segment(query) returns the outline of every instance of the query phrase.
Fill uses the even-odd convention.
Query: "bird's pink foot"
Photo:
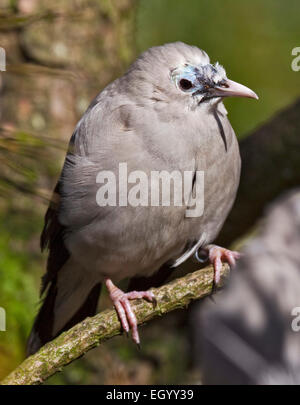
[[[216,286],[218,284],[220,280],[220,276],[223,262],[227,262],[231,267],[235,266],[236,260],[237,259],[241,256],[239,252],[226,249],[216,245],[210,244],[201,249],[206,252],[208,255],[209,260],[212,265],[213,265],[214,269],[214,282]]]
[[[115,307],[117,313],[119,317],[122,327],[127,334],[131,328],[132,332],[132,337],[135,343],[138,345],[140,344],[140,340],[139,336],[137,323],[137,319],[133,311],[129,300],[141,298],[148,299],[146,300],[153,302],[156,306],[156,301],[154,295],[151,291],[133,291],[125,293],[113,284],[113,283],[110,279],[106,279],[105,283],[110,295],[110,297]]]

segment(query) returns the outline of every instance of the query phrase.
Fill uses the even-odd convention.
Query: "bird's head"
[[[150,102],[166,102],[169,106],[173,103],[184,102],[186,106],[193,108],[201,105],[214,103],[220,101],[222,98],[231,96],[240,97],[246,97],[258,99],[257,95],[250,89],[243,85],[228,79],[225,70],[219,63],[211,64],[208,55],[198,47],[187,45],[181,42],[177,42],[151,48],[142,54],[131,67],[126,78],[126,83],[127,91],[132,91]]]
[[[174,68],[170,73],[170,77],[179,92],[190,95],[198,104],[215,99],[232,96],[237,97],[245,97],[258,99],[258,97],[254,91],[243,85],[228,79],[224,68],[218,62],[214,65],[210,63],[195,65],[186,62],[184,65]]]

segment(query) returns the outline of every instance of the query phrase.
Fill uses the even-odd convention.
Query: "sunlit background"
[[[185,1],[165,0],[62,0],[47,1],[31,0],[0,0],[0,46],[6,50],[7,63],[6,72],[0,72],[0,111],[1,115],[0,142],[0,306],[6,310],[6,332],[0,331],[0,380],[23,360],[27,335],[38,307],[40,278],[44,271],[46,256],[39,251],[39,237],[48,200],[60,170],[67,144],[76,123],[94,96],[108,83],[123,72],[139,53],[151,46],[180,40],[198,46],[206,51],[213,62],[218,61],[225,67],[228,77],[253,89],[260,97],[259,103],[244,99],[234,99],[226,101],[230,119],[238,137],[244,137],[278,111],[293,102],[300,94],[300,73],[292,70],[292,49],[300,45],[300,2],[296,0],[189,0]],[[121,336],[109,341],[49,380],[52,384],[165,383],[183,383],[198,382],[200,377],[192,366],[192,355],[185,311],[178,311],[141,328],[142,351],[138,351],[132,342]],[[105,296],[100,308],[110,304]]]

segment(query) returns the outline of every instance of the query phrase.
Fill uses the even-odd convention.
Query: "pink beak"
[[[236,97],[244,97],[258,99],[258,97],[256,93],[247,87],[243,85],[233,81],[229,79],[226,79],[225,82],[224,86],[215,86],[213,90],[213,94],[220,97],[227,97],[231,96]]]

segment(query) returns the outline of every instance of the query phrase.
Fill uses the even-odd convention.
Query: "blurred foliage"
[[[6,211],[5,217],[0,216],[0,225],[1,229],[0,238],[0,268],[1,290],[1,305],[6,311],[6,332],[1,332],[0,359],[0,375],[15,367],[24,356],[24,343],[29,332],[29,328],[36,310],[36,286],[32,273],[38,272],[40,260],[29,245],[32,234],[38,232],[38,225],[41,225],[39,218],[34,218],[31,209],[27,212],[31,217],[33,226],[28,228],[28,222],[19,217],[20,213]]]
[[[37,135],[20,130],[14,131],[0,128],[0,159],[2,170],[0,177],[0,197],[7,199],[15,197],[17,191],[27,194],[38,195],[48,201],[51,196],[49,190],[44,190],[40,188],[38,182],[41,176],[49,176],[56,173],[58,168],[48,156],[52,146],[56,151],[66,149],[62,146],[66,146],[61,141]]]
[[[122,73],[139,52],[151,46],[179,40],[202,47],[208,53],[213,61],[217,60],[225,66],[229,77],[252,88],[260,95],[260,101],[238,100],[226,100],[232,123],[238,134],[242,136],[299,95],[300,74],[291,70],[291,50],[299,45],[300,29],[298,20],[300,5],[299,0],[245,0],[239,2],[235,0],[113,0],[52,0],[0,0],[0,46],[5,48],[7,56],[7,72],[0,72],[0,251],[0,306],[7,310],[7,332],[0,332],[0,378],[8,373],[23,359],[26,338],[38,305],[39,280],[45,268],[45,256],[39,253],[39,238],[46,206],[60,169],[67,143],[78,120],[94,96],[109,82]],[[200,381],[190,370],[189,349],[184,311],[179,311],[142,328],[142,351],[138,352],[131,341],[119,337],[96,349],[49,380],[49,384],[114,383],[179,383]],[[110,305],[107,295],[103,294],[100,307]]]

